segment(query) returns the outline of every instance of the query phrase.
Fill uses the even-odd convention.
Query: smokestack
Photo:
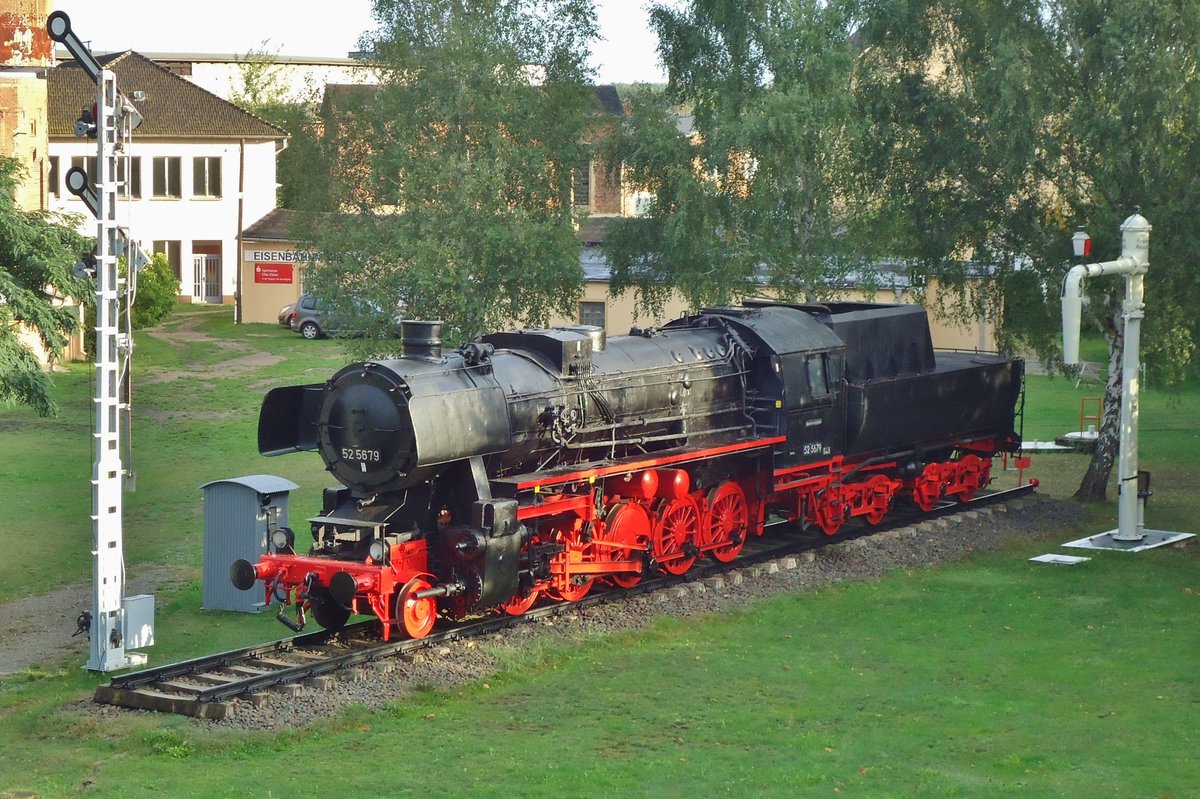
[[[442,321],[431,321],[409,320],[401,320],[402,340],[402,353],[404,357],[439,359],[442,355]]]

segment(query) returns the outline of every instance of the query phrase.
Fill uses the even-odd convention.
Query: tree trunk
[[[1106,337],[1109,343],[1109,366],[1105,394],[1102,404],[1101,421],[1097,443],[1091,460],[1074,497],[1086,501],[1102,501],[1106,499],[1106,491],[1113,465],[1119,453],[1122,392],[1122,361],[1124,338],[1123,321],[1118,313],[1106,319],[1107,326]]]

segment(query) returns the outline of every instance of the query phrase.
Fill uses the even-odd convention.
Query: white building
[[[239,291],[238,262],[240,231],[276,207],[276,152],[286,143],[287,133],[178,76],[134,51],[100,57],[103,67],[114,72],[119,90],[138,110],[144,119],[125,148],[118,168],[120,224],[149,252],[162,252],[172,262],[181,281],[181,298],[200,303],[232,303]],[[96,87],[75,62],[65,62],[48,71],[49,153],[49,202],[51,209],[80,213],[80,232],[94,234],[95,224],[82,202],[65,190],[65,175],[73,165],[86,169],[94,181],[97,151],[94,139],[76,137],[73,131],[82,111],[94,106]]]
[[[245,91],[245,73],[247,69],[257,73],[260,85],[271,88],[273,99],[289,102],[321,102],[327,84],[379,84],[377,68],[367,63],[351,58],[309,57],[298,56],[183,53],[143,53],[152,61],[223,99],[231,100]]]

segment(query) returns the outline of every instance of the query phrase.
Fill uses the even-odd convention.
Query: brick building
[[[24,178],[16,194],[17,205],[28,210],[42,210],[47,207],[48,143],[47,122],[47,72],[53,64],[52,43],[45,28],[48,0],[3,0],[0,4],[0,155],[20,161],[26,169]]]

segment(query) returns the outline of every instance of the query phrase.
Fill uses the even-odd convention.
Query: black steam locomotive
[[[934,351],[924,310],[917,306],[846,303],[815,305],[751,302],[719,308],[608,340],[599,328],[569,327],[492,334],[449,353],[442,352],[439,322],[405,322],[402,358],[350,364],[323,384],[277,388],[266,395],[259,421],[259,449],[265,456],[316,449],[341,486],[325,490],[321,516],[311,519],[312,547],[303,555],[289,529],[274,531],[271,550],[254,565],[242,559],[231,566],[231,579],[243,590],[262,580],[267,598],[297,605],[297,630],[308,608],[322,627],[339,628],[354,613],[374,613],[389,637],[394,627],[412,638],[427,635],[439,614],[457,617],[487,609],[522,614],[541,596],[576,602],[599,580],[627,588],[655,569],[682,575],[702,556],[732,561],[770,512],[833,534],[852,516],[877,525],[898,498],[930,511],[941,499],[968,499],[988,483],[992,457],[1020,448],[1014,422],[1023,387],[1023,360],[995,355]]]

